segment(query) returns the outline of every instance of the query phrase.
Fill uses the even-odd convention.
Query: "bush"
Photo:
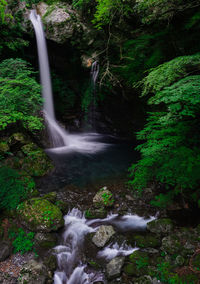
[[[7,167],[0,167],[0,208],[3,209],[15,209],[20,203],[20,202],[26,198],[28,193],[33,189],[34,185],[33,181],[25,177],[21,176],[20,175],[17,171]]]
[[[40,130],[43,126],[41,118],[39,118],[38,113],[41,108],[42,104],[42,99],[40,95],[40,86],[33,77],[32,77],[34,73],[30,66],[27,62],[20,59],[8,59],[0,62],[0,130],[5,129],[9,124],[14,123],[20,121],[24,127],[31,131]]]
[[[164,111],[159,111],[150,112],[148,120],[144,128],[137,134],[137,138],[146,142],[135,148],[141,152],[141,159],[130,168],[133,179],[130,183],[135,189],[141,189],[145,187],[150,183],[154,181],[160,182],[165,185],[165,197],[162,193],[153,204],[163,207],[180,192],[184,197],[184,193],[191,197],[193,193],[198,187],[200,183],[200,178],[199,174],[200,170],[200,136],[199,131],[200,123],[198,118],[200,110],[199,100],[200,102],[200,75],[188,76],[174,83],[175,79],[170,80],[173,84],[161,89],[161,78],[163,78],[162,72],[159,77],[155,78],[153,87],[150,91],[155,90],[155,95],[149,99],[149,104],[153,105],[155,109],[157,105]],[[158,68],[166,72],[165,66],[169,72],[168,68],[171,64],[172,69],[176,70],[172,62],[176,63],[178,61],[174,60],[170,63],[165,63]],[[184,76],[184,72],[179,72],[178,70],[184,70],[183,66],[177,70],[179,77]],[[174,73],[172,78],[178,78],[178,74]]]

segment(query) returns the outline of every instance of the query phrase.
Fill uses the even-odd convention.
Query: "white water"
[[[95,282],[102,281],[105,283],[104,275],[102,273],[93,271],[88,272],[87,265],[82,263],[83,247],[85,236],[89,233],[95,232],[103,224],[113,225],[117,230],[124,231],[131,231],[136,229],[143,230],[145,229],[147,223],[156,217],[145,219],[136,215],[127,215],[120,217],[117,215],[111,215],[104,219],[97,219],[90,221],[86,220],[85,215],[79,210],[75,208],[64,217],[65,221],[65,230],[62,236],[62,244],[54,248],[54,251],[57,257],[58,268],[54,275],[54,284],[92,284]],[[126,256],[137,250],[137,248],[133,248],[125,243],[121,244],[116,243],[114,244],[110,244],[98,253],[97,257],[102,258],[108,261],[117,256]]]
[[[40,17],[33,9],[30,14],[30,19],[33,25],[35,31],[37,43],[39,62],[41,83],[42,85],[42,93],[44,101],[44,112],[50,138],[52,144],[55,149],[58,148],[60,153],[61,152],[76,151],[80,152],[89,153],[93,153],[104,149],[107,146],[103,143],[101,143],[94,141],[96,136],[90,133],[82,135],[74,135],[67,133],[67,131],[60,126],[56,120],[54,111],[54,107],[52,90],[48,57],[46,42],[42,22]],[[94,82],[95,81],[96,75],[94,75]],[[94,139],[91,141],[91,137]]]

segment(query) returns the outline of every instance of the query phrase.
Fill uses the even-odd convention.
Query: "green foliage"
[[[7,2],[4,0],[0,0],[0,24],[4,24],[5,23],[5,19],[7,18],[11,18],[11,15],[6,12],[6,10]]]
[[[147,267],[148,267],[149,263],[149,258],[147,257],[140,257],[142,258],[138,258],[136,261],[136,263],[137,269],[141,269]]]
[[[30,130],[30,131],[39,130],[43,127],[42,119],[38,117],[39,112],[42,104],[42,100],[40,94],[40,86],[33,77],[34,73],[28,63],[20,59],[11,59],[13,58],[2,61],[0,64],[0,130],[5,129],[9,124],[14,123],[20,121],[24,127]]]
[[[112,22],[113,18],[117,16],[120,21],[124,16],[127,17],[132,11],[133,13],[133,8],[132,1],[130,0],[96,0],[97,4],[96,8],[96,12],[95,12],[93,21],[92,21],[98,29],[101,29],[103,25],[106,25]]]
[[[15,209],[21,201],[25,199],[30,191],[34,188],[34,181],[27,178],[22,176],[16,171],[10,168],[6,167],[0,167],[0,208],[3,209]]]
[[[12,243],[12,244],[14,248],[14,253],[20,252],[22,254],[26,253],[24,252],[32,251],[34,246],[34,241],[33,241],[35,234],[36,233],[31,232],[27,233],[21,228],[19,228],[17,232],[13,231],[9,231],[9,237],[10,239],[14,239]]]
[[[170,263],[168,262],[161,262],[161,263],[157,265],[157,272],[158,270],[157,279],[158,279],[162,281],[162,283],[175,284],[184,284],[179,277],[178,274],[172,272],[172,267]]]
[[[158,105],[159,109],[163,109],[162,112],[155,111],[150,113],[145,128],[137,134],[137,138],[146,142],[135,148],[141,152],[141,158],[138,163],[133,165],[130,170],[133,180],[129,183],[136,189],[141,189],[147,186],[151,182],[155,181],[160,182],[165,185],[166,191],[157,197],[153,204],[157,206],[164,207],[177,195],[181,193],[182,195],[186,194],[191,199],[193,191],[200,185],[200,156],[199,145],[200,147],[199,123],[198,116],[200,111],[200,107],[199,103],[200,99],[200,75],[188,76],[180,80],[180,78],[188,74],[188,68],[193,67],[189,70],[194,70],[194,65],[197,72],[197,63],[200,55],[190,56],[191,57],[178,58],[162,65],[152,71],[144,81],[149,83],[145,85],[145,92],[154,90],[155,95],[149,99],[149,103],[155,107]],[[177,63],[180,63],[179,67]],[[153,78],[151,82],[150,78]]]
[[[104,193],[102,194],[103,202],[106,206],[112,205],[114,201],[112,193]]]
[[[178,57],[155,68],[150,71],[149,75],[144,78],[143,83],[143,90],[142,95],[145,95],[151,93],[156,93],[161,90],[165,87],[169,86],[177,81],[182,78],[187,76],[196,71],[199,70],[200,59],[200,55],[199,53],[197,54],[188,56],[184,56]]]

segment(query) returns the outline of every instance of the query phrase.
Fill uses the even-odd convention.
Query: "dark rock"
[[[150,232],[158,234],[167,234],[171,232],[173,228],[173,224],[171,220],[172,219],[157,219],[152,221],[148,223],[147,224],[147,228]]]
[[[9,257],[11,253],[11,249],[9,248],[11,248],[10,244],[4,241],[3,241],[1,242],[0,243],[0,261],[3,261]]]

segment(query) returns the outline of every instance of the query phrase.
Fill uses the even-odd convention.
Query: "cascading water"
[[[30,14],[30,19],[33,25],[35,31],[37,43],[39,62],[41,83],[42,85],[42,93],[44,100],[44,110],[45,116],[47,123],[49,135],[52,142],[53,147],[58,148],[61,152],[72,151],[76,151],[89,153],[93,153],[101,150],[105,148],[105,144],[94,141],[92,141],[97,139],[98,134],[94,133],[77,134],[75,135],[67,133],[58,123],[56,120],[54,110],[53,97],[51,84],[50,73],[46,43],[43,27],[40,15],[37,14],[35,10],[32,10]],[[94,75],[94,80],[96,80],[97,75]]]
[[[81,257],[84,251],[84,247],[83,247],[85,236],[89,233],[96,232],[101,225],[112,225],[119,231],[123,233],[128,231],[141,230],[145,230],[147,222],[148,222],[156,218],[154,217],[145,219],[136,215],[126,215],[122,217],[112,214],[104,219],[96,219],[89,221],[87,220],[82,212],[75,208],[65,216],[65,230],[62,237],[62,244],[54,248],[55,255],[57,256],[58,268],[54,275],[54,284],[92,284],[99,281],[105,283],[104,275],[98,271],[90,271],[87,269],[87,265],[82,262]],[[97,253],[97,258],[103,258],[106,262],[117,256],[126,256],[137,250],[137,248],[133,248],[125,243],[121,244],[121,246],[117,243],[109,245]]]

